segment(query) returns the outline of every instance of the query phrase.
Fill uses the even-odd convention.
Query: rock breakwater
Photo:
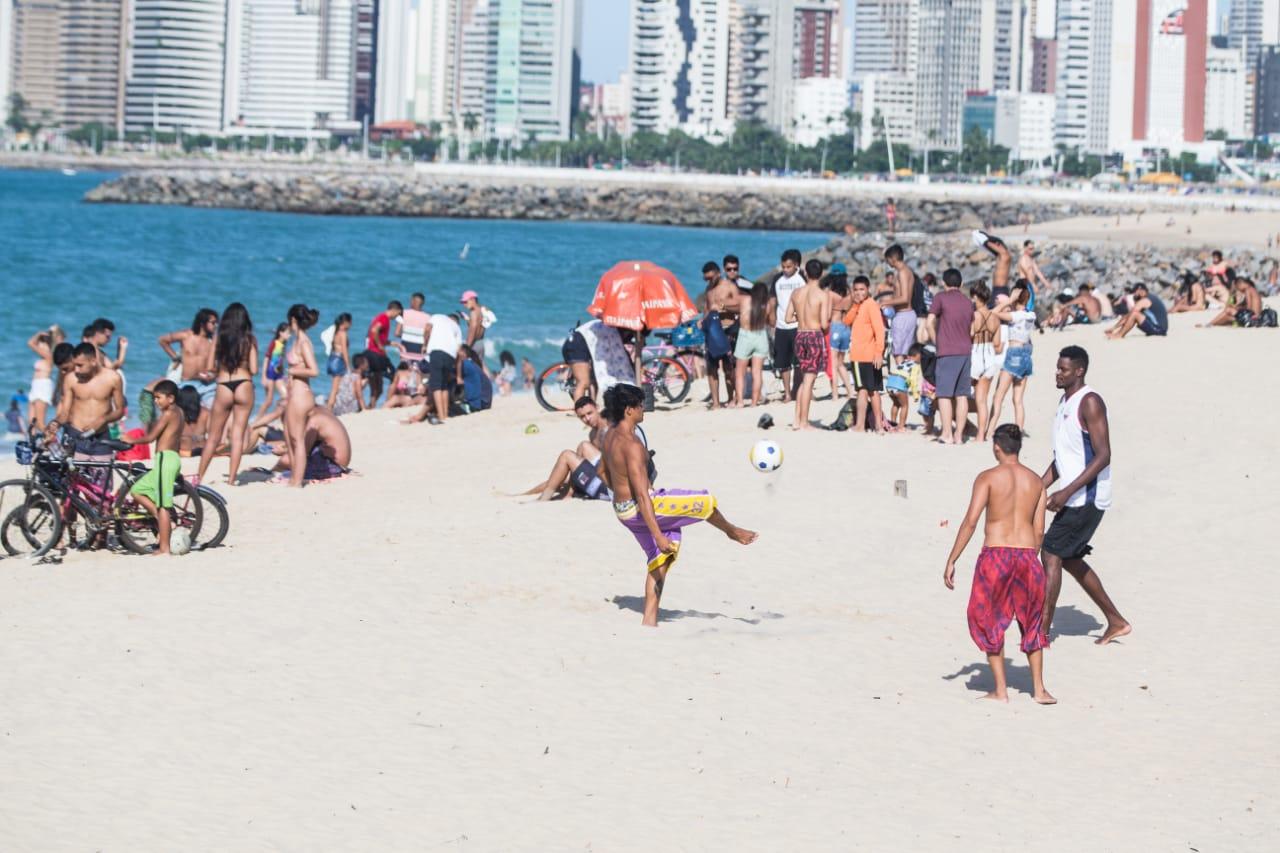
[[[700,183],[696,180],[646,181],[631,185],[617,179],[594,181],[579,175],[568,181],[548,170],[544,179],[533,181],[511,177],[441,173],[358,173],[335,171],[193,169],[128,173],[90,190],[84,200],[99,203],[157,204],[333,215],[366,215],[445,218],[603,221],[736,229],[829,231],[849,226],[859,232],[885,227],[884,202],[893,192],[892,184],[875,191],[842,192],[837,181],[779,182],[777,187]],[[1032,202],[1009,197],[1001,199],[946,199],[946,189],[940,186],[937,198],[900,196],[896,203],[898,227],[928,233],[950,232],[960,228],[999,227],[1116,210],[1116,205]]]

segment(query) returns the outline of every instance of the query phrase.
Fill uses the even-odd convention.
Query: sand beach
[[[530,395],[499,400],[493,412],[434,426],[403,427],[385,410],[348,417],[358,477],[293,493],[265,483],[228,490],[233,526],[226,548],[165,560],[77,553],[52,566],[0,559],[0,844],[6,850],[1104,850],[1235,851],[1271,849],[1279,826],[1277,687],[1264,668],[1280,651],[1273,625],[1280,581],[1263,555],[1277,507],[1275,334],[1269,330],[1192,329],[1207,316],[1174,315],[1169,338],[1107,342],[1096,327],[1038,336],[1023,458],[1037,469],[1048,463],[1055,350],[1079,342],[1093,355],[1089,380],[1110,406],[1116,499],[1096,539],[1095,565],[1135,632],[1109,648],[1094,646],[1101,618],[1075,582],[1065,580],[1045,676],[1060,705],[1037,707],[1010,629],[1011,704],[977,702],[990,676],[964,625],[975,543],[965,553],[955,592],[944,589],[940,575],[975,472],[991,463],[989,445],[938,446],[918,437],[789,432],[790,406],[770,406],[787,459],[781,471],[762,476],[747,465],[758,411],[707,412],[694,403],[647,418],[661,485],[711,488],[729,518],[762,534],[750,549],[734,545],[705,525],[691,530],[665,595],[662,627],[640,629],[644,572],[640,552],[603,501],[532,505],[504,496],[540,481],[559,452],[584,438],[576,419],[540,410]],[[818,401],[813,414],[829,422],[838,404]]]

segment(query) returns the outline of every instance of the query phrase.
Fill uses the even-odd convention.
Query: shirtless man
[[[1034,242],[1030,240],[1025,240],[1023,246],[1022,252],[1019,257],[1017,264],[1018,277],[1031,283],[1033,290],[1038,281],[1046,290],[1051,286],[1043,274],[1035,258],[1035,249]]]
[[[61,388],[62,394],[55,419],[48,424],[47,433],[51,440],[61,426],[72,440],[75,459],[82,461],[109,461],[113,456],[112,448],[103,443],[109,440],[108,427],[124,418],[125,408],[122,383],[118,372],[101,366],[98,349],[92,343],[82,343],[74,349],[72,370],[64,375]]]
[[[829,350],[826,340],[826,333],[830,326],[832,311],[831,299],[821,285],[824,266],[819,260],[811,259],[804,265],[806,284],[793,294],[788,307],[787,322],[798,324],[795,348],[802,379],[796,395],[796,406],[793,430],[813,429],[809,421],[809,411],[812,400],[814,383],[818,374],[826,372],[829,361]],[[914,336],[914,321],[911,330]]]
[[[310,481],[334,479],[346,474],[352,458],[352,447],[349,435],[341,420],[325,407],[317,406],[307,413],[305,424],[305,446],[306,450],[305,479]],[[287,455],[282,455],[274,470],[280,472],[288,470],[289,462]]]
[[[975,233],[981,237],[983,246],[996,258],[991,283],[991,292],[993,302],[1001,296],[1009,296],[1011,292],[1009,285],[1010,272],[1013,262],[1012,256],[1003,240],[982,230]]]
[[[892,269],[893,293],[883,304],[893,308],[895,312],[890,323],[890,334],[892,353],[896,360],[905,358],[911,345],[917,342],[918,315],[913,306],[913,296],[915,292],[916,276],[906,263],[903,247],[895,243],[885,250],[883,257]]]
[[[1093,286],[1087,283],[1080,285],[1078,294],[1068,301],[1056,306],[1049,320],[1049,324],[1052,328],[1060,329],[1066,326],[1068,322],[1096,324],[1101,319],[1102,311],[1101,303],[1093,293]]]
[[[1008,702],[1003,652],[1005,632],[1015,618],[1022,633],[1021,649],[1027,656],[1033,683],[1033,699],[1040,704],[1056,704],[1056,700],[1045,688],[1043,680],[1043,649],[1048,646],[1047,632],[1042,628],[1046,588],[1045,571],[1036,553],[1043,535],[1047,495],[1040,477],[1018,460],[1023,438],[1020,429],[1012,423],[999,426],[993,435],[993,451],[997,465],[979,474],[974,483],[970,504],[958,531],[944,571],[944,583],[948,589],[954,589],[955,564],[972,537],[981,516],[986,513],[983,546],[975,570],[967,614],[971,638],[986,655],[993,674],[995,688],[983,698]]]
[[[1148,336],[1165,336],[1168,332],[1167,310],[1162,300],[1150,291],[1145,283],[1137,282],[1128,289],[1132,299],[1132,306],[1129,312],[1104,334],[1111,339],[1120,339],[1136,328]]]
[[[1262,297],[1251,280],[1242,276],[1235,278],[1231,291],[1235,302],[1225,304],[1221,312],[1208,323],[1209,327],[1218,326],[1247,325],[1260,314],[1263,308]]]
[[[726,388],[726,403],[731,403],[735,397],[735,364],[733,354],[735,344],[739,312],[741,308],[742,294],[737,284],[721,275],[720,267],[712,260],[703,265],[703,279],[706,284],[706,289],[701,299],[703,310],[710,316],[713,312],[717,315],[723,337],[720,341],[720,348],[728,347],[722,354],[712,347],[712,337],[715,333],[713,329],[706,328],[707,342],[705,363],[712,409],[720,408],[719,384],[722,371]]]
[[[180,386],[190,384],[200,393],[202,408],[211,409],[217,387],[214,365],[214,340],[218,323],[218,313],[208,308],[202,308],[196,314],[190,328],[169,333],[159,338],[159,344],[171,361],[173,366],[166,377]],[[176,353],[173,348],[174,343],[179,345],[181,353]]]
[[[586,472],[593,478],[597,475],[603,446],[604,437],[608,430],[608,424],[602,417],[593,399],[584,395],[575,402],[575,415],[589,430],[588,439],[578,444],[575,450],[565,450],[560,453],[549,476],[541,483],[524,492],[520,496],[537,494],[539,501],[555,500],[568,494],[566,487],[572,487],[573,474],[584,464],[590,466],[591,470]]]
[[[468,290],[461,295],[460,302],[465,311],[467,322],[465,333],[465,343],[467,347],[475,348],[477,343],[484,338],[486,329],[485,320],[485,314],[487,310],[478,300],[478,294],[472,290]]]
[[[734,526],[719,512],[716,499],[706,491],[678,490],[653,490],[648,475],[649,454],[636,434],[636,428],[644,419],[644,393],[634,385],[619,384],[609,389],[604,395],[606,416],[611,426],[605,437],[603,451],[606,471],[613,496],[613,508],[620,523],[632,533],[645,555],[648,564],[642,625],[657,627],[660,601],[667,574],[678,558],[682,537],[682,528],[699,521],[707,521],[735,542],[748,546],[757,539],[755,532]]]

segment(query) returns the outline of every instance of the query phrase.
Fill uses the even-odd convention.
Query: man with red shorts
[[[954,589],[955,564],[974,533],[980,518],[986,513],[984,544],[976,566],[967,614],[970,633],[976,644],[986,655],[994,677],[994,687],[984,698],[1008,702],[1003,652],[1005,632],[1012,621],[1017,620],[1022,634],[1021,647],[1027,656],[1032,677],[1034,700],[1040,704],[1053,704],[1057,701],[1045,688],[1043,681],[1043,649],[1049,645],[1042,623],[1046,588],[1044,570],[1037,553],[1043,535],[1047,496],[1041,477],[1018,460],[1022,441],[1021,430],[1014,424],[1004,424],[995,430],[992,449],[998,464],[980,474],[974,482],[971,500],[944,570],[944,582],[948,589]]]

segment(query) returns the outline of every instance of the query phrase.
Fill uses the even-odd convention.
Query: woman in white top
[[[28,347],[39,357],[34,361],[29,399],[30,403],[29,422],[42,429],[45,424],[45,418],[49,406],[54,402],[54,374],[53,349],[66,338],[60,327],[55,324],[45,330],[38,332],[28,340]]]
[[[1022,429],[1024,425],[1024,407],[1023,402],[1028,381],[1033,372],[1031,336],[1036,324],[1036,313],[1027,309],[1031,294],[1030,286],[1024,282],[1019,282],[1012,291],[1010,301],[996,308],[992,314],[1008,326],[1008,337],[985,440],[989,440],[1000,423],[1000,415],[1005,396],[1012,386],[1015,423]]]
[[[989,404],[989,395],[992,383],[999,376],[1002,364],[1002,351],[1001,322],[987,306],[991,293],[985,282],[980,281],[970,287],[970,295],[975,307],[974,315],[970,330],[973,341],[971,352],[971,378],[973,383],[975,408],[977,415],[977,433],[980,439],[984,439],[988,432]]]

